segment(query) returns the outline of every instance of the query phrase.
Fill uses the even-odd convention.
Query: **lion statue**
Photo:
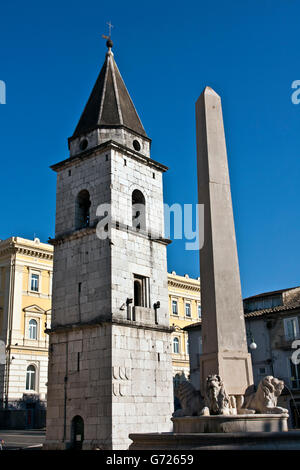
[[[173,413],[173,417],[194,416],[200,415],[205,413],[205,409],[203,412],[204,405],[204,401],[199,391],[197,391],[191,383],[187,381],[182,381],[176,388],[174,394],[179,400],[182,408],[177,410]]]
[[[242,404],[242,409],[255,410],[256,413],[267,414],[287,414],[288,410],[284,408],[277,406],[277,401],[284,387],[284,382],[272,376],[265,376],[261,381],[256,392],[249,395],[250,396],[245,396],[243,406]]]
[[[227,415],[236,414],[236,405],[234,401],[234,397],[229,397],[225,390],[223,382],[219,375],[209,375],[206,380],[206,404],[209,409],[211,415]]]

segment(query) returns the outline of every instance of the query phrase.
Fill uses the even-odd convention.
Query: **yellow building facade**
[[[42,414],[41,411],[45,406],[47,391],[48,347],[48,335],[44,333],[46,328],[50,327],[51,313],[53,246],[41,243],[39,239],[29,240],[18,237],[13,237],[0,241],[0,338],[2,351],[0,369],[0,404],[2,409],[19,411],[16,426],[21,425],[21,421],[25,420],[27,426],[34,427]],[[14,423],[14,417],[9,419]]]
[[[44,330],[51,327],[51,302],[52,288],[53,246],[41,243],[39,239],[30,240],[17,237],[12,237],[5,240],[0,241],[0,352],[4,353],[0,359],[0,421],[3,416],[1,410],[17,411],[17,419],[10,415],[8,426],[20,427],[24,426],[33,427],[41,425],[43,419],[41,410],[45,409],[47,393],[48,355],[48,336]],[[189,367],[188,334],[182,329],[186,326],[199,321],[201,314],[200,291],[200,278],[196,279],[191,278],[187,275],[181,276],[173,272],[168,274],[168,282],[170,325],[175,328],[172,337],[172,363],[175,382],[184,378],[188,378],[190,373]]]
[[[198,322],[201,317],[200,282],[200,278],[196,279],[190,278],[187,274],[183,276],[177,275],[174,271],[168,274],[169,307],[170,321],[170,325],[176,329],[172,335],[172,355],[173,375],[176,381],[184,378],[188,378],[190,373],[189,362],[188,339],[188,333],[182,330],[186,326]]]

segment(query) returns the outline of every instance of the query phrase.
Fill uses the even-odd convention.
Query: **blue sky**
[[[292,82],[300,78],[299,62],[299,0],[203,1],[123,1],[105,2],[90,0],[53,2],[6,2],[1,6],[0,53],[0,79],[7,83],[7,105],[0,105],[1,183],[2,216],[0,223],[0,239],[15,235],[31,238],[36,234],[43,242],[54,234],[55,194],[55,175],[48,166],[68,157],[67,139],[73,132],[104,59],[106,48],[101,34],[107,32],[106,21],[112,20],[115,58],[147,132],[152,139],[152,158],[166,164],[170,169],[164,178],[164,194],[166,203],[197,203],[196,154],[194,104],[204,87],[209,84],[222,98],[243,295],[300,285],[300,243],[299,193],[300,151],[299,141],[300,105],[291,104]],[[184,250],[184,241],[174,241],[168,249],[168,268],[180,274],[199,275],[198,252]]]

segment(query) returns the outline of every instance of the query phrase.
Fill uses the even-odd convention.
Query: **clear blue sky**
[[[299,143],[300,107],[291,103],[291,83],[300,78],[299,59],[299,30],[300,2],[295,0],[199,1],[119,1],[54,1],[6,2],[1,4],[0,57],[0,78],[7,84],[7,105],[0,105],[1,169],[1,204],[0,239],[15,235],[32,238],[34,233],[44,242],[54,233],[55,193],[55,175],[48,166],[68,157],[67,139],[73,132],[104,59],[106,48],[101,34],[106,32],[106,21],[112,20],[115,58],[148,134],[153,140],[151,157],[171,167],[164,180],[165,202],[197,203],[197,191],[194,103],[206,84],[213,87],[222,97],[243,294],[245,296],[300,284],[300,243],[299,193],[300,147]],[[184,242],[176,241],[168,249],[168,268],[180,274],[200,275],[197,252],[184,250]]]

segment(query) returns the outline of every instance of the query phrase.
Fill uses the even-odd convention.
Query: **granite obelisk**
[[[204,393],[205,378],[210,374],[219,374],[222,378],[228,395],[244,395],[246,389],[253,384],[253,374],[250,354],[248,353],[242,299],[234,223],[226,148],[221,102],[220,97],[210,87],[206,87],[200,96],[196,103],[197,154],[198,170],[198,192],[199,204],[204,204],[204,244],[200,252],[201,297],[202,309],[202,347],[203,352],[200,358],[201,389]]]

